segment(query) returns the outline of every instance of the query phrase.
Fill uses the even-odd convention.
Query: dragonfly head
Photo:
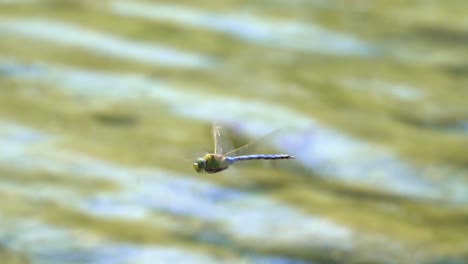
[[[198,158],[193,164],[194,169],[199,173],[206,173],[205,168],[206,170],[206,160],[202,158]]]

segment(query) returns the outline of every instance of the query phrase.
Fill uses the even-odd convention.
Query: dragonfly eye
[[[206,165],[206,161],[204,159],[200,158],[198,158],[193,164],[193,166],[195,170],[196,171],[200,173],[204,173],[205,171]]]

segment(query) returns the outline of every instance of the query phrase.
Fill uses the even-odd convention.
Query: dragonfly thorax
[[[217,154],[207,154],[203,157],[197,159],[193,164],[194,170],[200,173],[214,173],[222,171],[228,168],[230,164],[228,158],[225,156]]]

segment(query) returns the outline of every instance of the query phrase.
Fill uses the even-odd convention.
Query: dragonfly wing
[[[238,148],[232,150],[224,154],[226,156],[232,156],[230,157],[252,154],[258,152],[259,148],[266,146],[272,146],[272,141],[273,141],[284,131],[280,129],[278,129],[273,131],[262,137],[248,143]]]
[[[225,130],[223,126],[217,123],[213,123],[213,133],[215,148],[214,153],[217,154],[224,155],[224,153],[228,151],[233,149],[233,147],[228,135]]]

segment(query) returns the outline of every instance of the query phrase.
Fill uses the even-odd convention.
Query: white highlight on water
[[[240,11],[235,13],[216,13],[180,5],[158,4],[151,4],[126,1],[112,1],[111,6],[112,10],[118,15],[141,17],[158,21],[165,21],[174,22],[189,27],[196,27],[228,34],[243,40],[261,44],[269,46],[338,55],[351,55],[368,56],[375,52],[375,47],[358,39],[351,36],[308,23],[308,24],[296,21],[279,21]]]
[[[245,132],[257,137],[265,135],[271,127],[290,127],[298,130],[276,142],[283,152],[296,156],[296,160],[321,175],[356,184],[360,184],[397,194],[411,197],[440,199],[450,201],[468,201],[468,194],[465,190],[467,183],[463,179],[464,171],[456,171],[451,169],[432,167],[422,169],[400,159],[388,149],[372,145],[321,125],[302,113],[259,100],[242,100],[209,93],[198,92],[172,86],[162,81],[135,74],[121,74],[105,72],[95,72],[79,69],[39,65],[25,66],[6,61],[0,64],[0,71],[6,72],[15,77],[40,81],[75,95],[93,100],[98,100],[100,104],[117,100],[142,99],[156,100],[166,105],[168,110],[175,114],[210,122],[219,118],[219,109],[223,109],[223,121],[235,124],[241,132]],[[433,175],[440,175],[436,179]],[[112,87],[107,89],[101,87]]]
[[[104,32],[100,32],[80,26],[51,20],[22,18],[2,18],[0,21],[0,33],[5,34],[5,33],[17,35],[32,39],[47,41],[56,44],[63,45],[86,50],[87,52],[119,58],[137,62],[173,67],[190,68],[212,68],[215,64],[215,60],[207,56],[200,55],[189,52],[176,50],[172,48],[152,43],[145,43],[120,37]]]

